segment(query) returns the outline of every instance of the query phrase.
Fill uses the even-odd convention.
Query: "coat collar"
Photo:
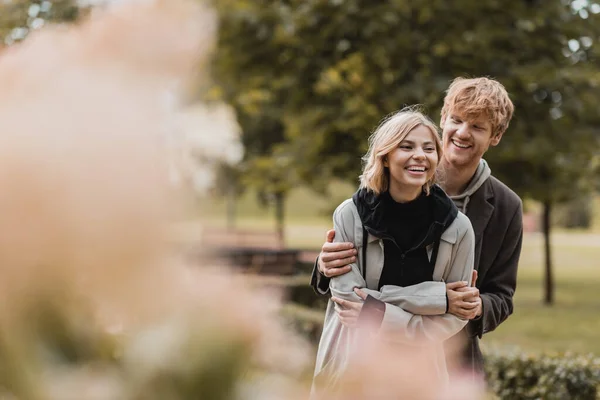
[[[495,209],[493,202],[494,194],[492,182],[493,177],[489,177],[475,193],[471,197],[466,214],[470,220],[474,230],[476,241],[476,248],[479,247],[483,234]]]
[[[441,238],[441,240],[445,241],[451,244],[455,244],[458,238],[458,230],[456,229],[447,229],[442,233]],[[368,237],[367,242],[370,243],[379,240],[379,238],[369,233],[368,232]]]

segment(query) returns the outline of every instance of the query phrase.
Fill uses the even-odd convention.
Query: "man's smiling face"
[[[483,115],[476,117],[468,117],[455,110],[447,115],[446,119],[441,121],[441,125],[443,130],[443,151],[445,160],[454,167],[461,168],[477,165],[485,152],[492,146],[496,146],[500,141],[502,135],[492,136],[492,125],[487,116]]]

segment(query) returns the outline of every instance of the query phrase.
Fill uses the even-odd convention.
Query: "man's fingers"
[[[464,299],[468,297],[479,297],[480,294],[478,289],[473,287],[461,287],[463,288],[458,288],[455,292],[460,293],[461,299]]]
[[[468,313],[467,313],[465,317],[464,318],[464,319],[471,320],[475,318],[476,317],[476,313],[473,311]]]
[[[476,286],[477,276],[478,278],[478,272],[477,270],[473,270],[472,275],[471,286],[474,287]]]
[[[351,264],[355,262],[356,260],[354,256],[346,258],[333,260],[328,262],[324,261],[324,265],[325,269],[333,268],[337,268]]]
[[[451,282],[446,284],[446,288],[451,290],[455,290],[466,286],[468,285],[468,282],[462,281],[459,281],[455,282]]]
[[[476,318],[478,310],[481,305],[481,301],[480,300],[474,303],[461,303],[457,304],[457,306],[453,308],[452,314],[458,316],[459,318],[471,320]]]
[[[326,234],[326,242],[328,243],[332,243],[335,237],[335,230],[331,229],[332,230],[328,230]]]
[[[474,291],[477,289],[470,291],[459,291],[457,297],[459,300],[464,301],[467,299],[474,297],[478,297],[479,295],[478,291]]]
[[[464,302],[460,302],[456,305],[461,309],[466,310],[472,310],[478,307],[478,303],[476,302],[468,302],[462,301]]]
[[[345,308],[344,302],[345,304],[346,300],[342,299],[333,296],[332,295],[331,300],[338,305],[343,308]]]
[[[475,316],[475,312],[473,311],[458,311],[454,314],[457,316],[462,319],[469,320],[474,318]]]
[[[331,300],[343,308],[350,308],[350,306],[351,302],[347,301],[347,300],[331,296]]]
[[[347,301],[343,299],[332,296],[331,299],[333,302],[343,307],[345,307],[345,303],[347,303]]]
[[[321,253],[321,260],[325,262],[330,262],[335,260],[348,258],[352,257],[356,255],[356,250],[352,249],[348,249],[350,250],[346,250],[334,252],[325,252],[325,251]]]
[[[366,300],[367,296],[367,294],[359,288],[355,288],[354,291],[361,299]]]
[[[479,303],[480,301],[480,297],[476,296],[472,296],[474,297],[469,297],[465,298],[462,300],[463,302],[472,303]]]
[[[352,267],[350,265],[346,265],[342,267],[329,267],[325,266],[325,270],[323,273],[326,277],[331,278],[342,275],[351,271]]]
[[[322,247],[322,251],[323,253],[330,252],[337,252],[341,251],[354,249],[354,244],[350,242],[337,242],[333,243],[325,242]]]

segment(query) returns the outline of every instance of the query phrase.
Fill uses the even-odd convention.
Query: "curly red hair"
[[[443,107],[441,113],[441,123],[442,127],[447,117],[452,113],[458,113],[465,118],[472,119],[477,119],[484,114],[489,120],[492,127],[492,136],[497,136],[503,134],[508,127],[514,112],[514,106],[504,86],[496,80],[484,77],[478,78],[456,78],[451,84],[446,93]]]

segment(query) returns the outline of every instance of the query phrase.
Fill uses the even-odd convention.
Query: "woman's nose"
[[[421,149],[416,149],[413,154],[413,158],[416,159],[423,159],[425,156],[425,154],[423,150]]]

